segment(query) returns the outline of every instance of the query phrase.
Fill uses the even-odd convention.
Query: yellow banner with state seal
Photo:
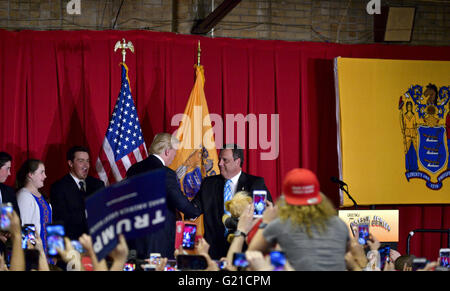
[[[350,194],[359,205],[389,204],[437,204],[450,203],[450,61],[426,61],[342,58],[335,58],[335,81],[337,102],[338,146],[340,169],[340,179],[347,183]],[[354,204],[345,196],[341,194],[341,205],[350,206]]]

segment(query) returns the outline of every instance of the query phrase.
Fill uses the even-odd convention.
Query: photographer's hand
[[[369,235],[369,239],[367,241],[367,245],[369,246],[370,250],[377,251],[378,251],[379,248],[381,244],[380,242],[374,235],[370,234]]]
[[[41,236],[36,236],[35,239],[35,244],[33,245],[29,239],[27,242],[27,248],[30,249],[34,249],[38,251],[39,251],[39,258],[38,267],[39,271],[50,271],[49,265],[48,264],[47,259],[43,245],[42,241],[40,237]]]
[[[68,237],[64,237],[65,246],[65,250],[58,248],[57,247],[57,251],[61,258],[67,265],[67,271],[83,271],[84,269],[83,265],[81,261],[81,254],[77,251],[74,248],[69,238]]]
[[[10,267],[10,271],[25,271],[25,259],[24,250],[22,249],[21,226],[20,220],[18,216],[14,210],[11,214],[7,214],[11,222],[10,230],[12,242],[12,251]]]
[[[253,216],[254,208],[253,204],[249,204],[244,210],[239,218],[237,229],[238,230],[246,234],[250,233],[249,232],[252,228],[254,224],[254,220]]]
[[[427,264],[423,269],[419,269],[416,271],[434,271],[434,269],[440,264],[436,261],[431,262],[427,263]]]
[[[92,239],[91,236],[87,235],[88,234],[83,234],[79,239],[80,244],[82,245],[86,252],[89,257],[91,258],[92,264],[94,271],[106,271],[108,270],[107,265],[105,260],[103,259],[99,262],[95,253],[93,249]]]
[[[6,265],[3,253],[0,253],[0,271],[8,271],[7,265]]]
[[[108,255],[113,259],[113,263],[110,269],[110,271],[122,271],[126,262],[128,255],[129,250],[124,236],[125,235],[121,234],[119,236],[119,242],[115,249]]]
[[[265,259],[262,253],[258,251],[246,251],[245,256],[246,254],[246,258],[249,263],[249,270],[254,271],[272,271],[274,268],[266,258]]]
[[[211,258],[209,255],[209,250],[210,246],[207,241],[203,238],[201,238],[198,243],[197,248],[197,253],[205,257],[208,265],[206,271],[219,271],[219,267],[217,265]]]
[[[267,206],[265,211],[264,211],[262,219],[263,223],[269,223],[278,217],[278,207],[273,205],[273,203],[267,200],[266,201]]]

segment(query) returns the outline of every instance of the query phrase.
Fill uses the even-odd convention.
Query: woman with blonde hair
[[[295,270],[331,270],[342,271],[346,270],[345,257],[350,236],[347,226],[337,215],[335,208],[326,196],[321,193],[318,179],[314,173],[306,169],[294,169],[287,173],[282,186],[283,195],[278,199],[276,207],[269,205],[264,213],[259,229],[249,246],[249,250],[255,250],[267,252],[278,244],[285,253],[287,259]]]

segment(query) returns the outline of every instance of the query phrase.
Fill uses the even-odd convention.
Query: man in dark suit
[[[50,194],[54,223],[62,223],[65,227],[66,235],[72,240],[77,240],[84,233],[89,233],[86,219],[87,215],[85,205],[85,199],[90,195],[105,186],[104,182],[88,175],[90,166],[89,152],[87,148],[79,146],[73,146],[67,153],[67,160],[69,168],[69,173],[59,180],[54,183],[51,187]]]
[[[175,235],[177,210],[182,212],[186,218],[194,218],[200,215],[200,210],[185,197],[181,191],[179,183],[175,172],[166,166],[171,164],[176,154],[175,145],[179,143],[170,133],[159,133],[154,138],[149,150],[150,154],[146,159],[131,166],[127,172],[127,177],[131,177],[146,172],[162,168],[166,169],[166,206],[167,204],[166,219],[163,228],[155,232],[150,233],[143,237],[128,241],[129,249],[136,249],[138,259],[148,259],[150,253],[160,253],[162,257],[174,258],[175,244]]]
[[[3,184],[11,174],[11,168],[12,156],[5,152],[0,152],[0,203],[11,203],[15,212],[20,218],[20,212],[17,201],[14,189],[4,184]]]
[[[20,218],[20,212],[17,201],[14,189],[4,184],[3,184],[11,174],[11,168],[12,156],[5,152],[0,152],[0,204],[11,203],[15,212]],[[6,247],[6,242],[9,238],[10,234],[0,231],[0,253],[3,253]]]
[[[245,191],[251,196],[254,190],[267,190],[267,200],[272,201],[272,198],[266,186],[263,178],[247,174],[242,171],[242,167],[244,160],[244,155],[243,150],[236,145],[225,145],[219,154],[219,163],[220,175],[207,177],[203,180],[199,191],[196,195],[193,201],[202,211],[204,218],[204,224],[205,230],[204,237],[210,246],[209,255],[214,259],[219,259],[226,256],[229,246],[225,234],[226,229],[222,222],[226,192],[231,192],[231,196],[226,200],[229,200],[236,192]],[[224,189],[229,186],[229,190]]]

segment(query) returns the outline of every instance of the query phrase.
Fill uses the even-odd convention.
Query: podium
[[[368,225],[370,233],[376,237],[381,242],[398,243],[399,239],[399,210],[339,210],[338,213],[339,217],[347,224],[350,233],[352,233],[352,228],[357,227],[360,225]]]

